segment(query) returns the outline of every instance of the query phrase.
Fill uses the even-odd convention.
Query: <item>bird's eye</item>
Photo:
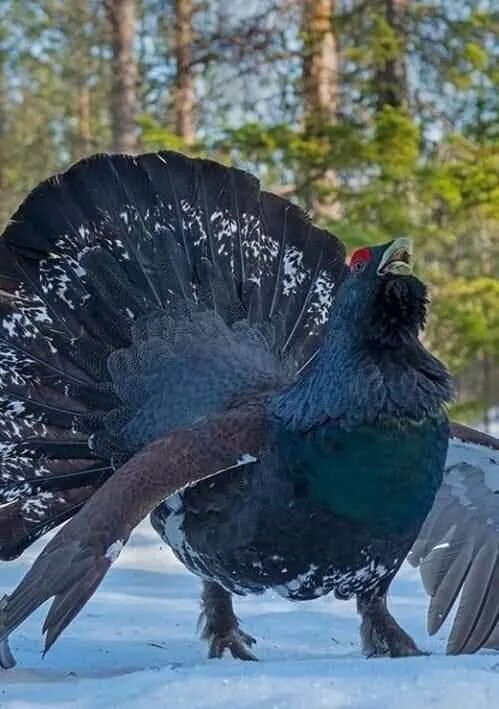
[[[352,265],[352,269],[353,271],[358,273],[362,272],[365,268],[366,266],[366,262],[364,261],[358,261]]]

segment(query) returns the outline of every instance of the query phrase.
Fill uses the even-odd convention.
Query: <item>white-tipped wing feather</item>
[[[453,423],[443,483],[431,511],[409,556],[410,563],[415,566],[419,565],[424,586],[431,599],[428,614],[428,630],[432,635],[440,628],[460,595],[459,602],[447,646],[448,653],[474,652],[484,646],[499,648],[499,440]]]

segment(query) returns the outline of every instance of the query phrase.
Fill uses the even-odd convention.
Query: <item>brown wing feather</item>
[[[474,443],[474,444],[479,445],[499,451],[499,440],[496,438],[490,435],[467,426],[455,422],[451,422],[450,427],[450,434],[451,438],[459,439],[464,442]]]
[[[43,627],[46,633],[45,650],[46,652],[93,594],[135,527],[149,512],[168,496],[196,481],[255,460],[265,447],[269,434],[269,425],[261,406],[255,404],[202,420],[190,428],[176,431],[153,442],[132,458],[105,483],[67,525],[49,542],[13,593],[4,601],[0,613],[0,643],[33,612],[49,598],[54,598]]]

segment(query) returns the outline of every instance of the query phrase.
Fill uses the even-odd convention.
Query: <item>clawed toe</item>
[[[412,638],[395,623],[395,622],[388,627],[374,628],[370,628],[370,633],[363,636],[363,646],[364,652],[368,658],[379,657],[389,657],[393,658],[423,656],[430,654],[419,649]]]
[[[368,659],[384,657],[396,658],[405,657],[428,656],[430,653],[421,650],[413,643],[411,644],[396,644],[390,647],[384,644],[376,646],[376,647],[365,653]]]
[[[395,643],[394,646],[390,648],[389,654],[391,658],[406,657],[429,656],[430,653],[420,650],[415,643],[411,639],[411,643]]]
[[[386,637],[386,643],[388,647],[389,656],[393,658],[423,656],[429,654],[420,650],[412,638],[394,621],[387,630]]]
[[[256,639],[247,633],[240,629],[239,628],[237,632],[238,632],[243,641],[247,646],[252,647],[257,642]]]
[[[203,624],[202,637],[210,642],[209,658],[221,658],[227,648],[233,657],[245,661],[256,661],[257,659],[249,649],[256,643],[255,638],[241,630],[236,616],[233,609],[231,595],[223,588],[214,582],[204,580],[203,584],[201,624]]]
[[[253,637],[238,629],[233,629],[227,633],[214,636],[210,645],[209,658],[221,658],[226,648],[234,658],[246,661],[257,661],[257,657],[248,649],[257,642]]]

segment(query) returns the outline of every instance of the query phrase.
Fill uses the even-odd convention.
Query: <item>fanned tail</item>
[[[205,160],[193,160],[169,151],[137,157],[98,155],[41,184],[27,198],[9,223],[0,245],[0,559],[13,558],[37,538],[75,513],[123,460],[133,452],[120,435],[131,405],[113,379],[113,362],[126,366],[145,349],[136,341],[145,327],[141,323],[167,316],[183,302],[192,310],[213,313],[215,331],[245,320],[264,337],[270,350],[297,372],[312,358],[320,346],[335,291],[345,272],[343,245],[333,236],[313,226],[302,211],[285,200],[260,190],[258,181],[246,173]],[[262,353],[262,373],[270,367]]]

